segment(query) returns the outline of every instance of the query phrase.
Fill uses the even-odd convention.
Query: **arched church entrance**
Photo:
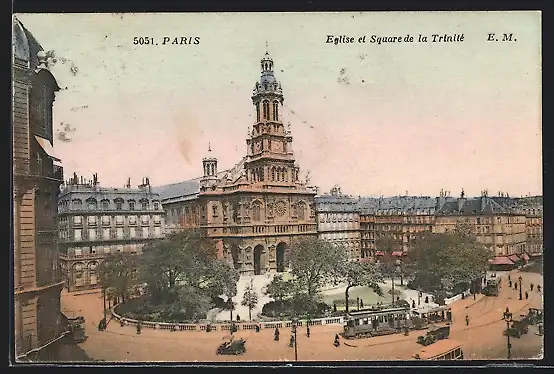
[[[286,264],[285,258],[285,254],[287,247],[286,243],[282,242],[277,245],[276,250],[276,271],[279,272],[284,272],[285,270],[285,262]]]
[[[238,270],[240,269],[239,256],[239,249],[237,245],[232,245],[231,248],[231,252],[233,264],[235,269]]]
[[[264,249],[262,245],[257,245],[254,249],[254,274],[259,276],[262,272],[262,266],[261,262],[263,249]]]

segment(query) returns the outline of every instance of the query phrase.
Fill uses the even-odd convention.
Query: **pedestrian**
[[[256,324],[255,329],[255,330],[258,334],[260,331],[260,325],[258,324]]]
[[[415,309],[416,308],[415,301],[416,300],[412,300],[412,308]]]
[[[278,327],[276,327],[274,333],[274,341],[279,341],[279,340],[280,333]]]
[[[208,333],[211,332],[212,328],[211,324],[208,323],[206,326],[206,330],[204,330]]]
[[[306,335],[309,339],[310,335],[310,328],[311,327],[307,326],[306,331]]]
[[[508,276],[508,280],[511,281],[511,277],[509,273]]]
[[[120,327],[124,327],[125,325],[124,320],[122,319],[120,319]]]
[[[512,282],[513,281],[509,280],[509,285],[510,289],[512,286]]]
[[[334,339],[334,343],[333,343],[335,347],[339,347],[340,345],[339,335],[337,334],[336,334]]]
[[[530,285],[530,290],[533,291],[534,285],[532,282]]]
[[[544,332],[543,329],[543,324],[541,323],[539,323],[537,327],[538,327],[538,335],[542,336]]]
[[[241,320],[240,317],[241,316],[237,314],[236,319],[238,322]]]
[[[537,291],[540,292],[541,292],[541,286],[539,285],[537,285]]]
[[[509,308],[510,307],[506,307],[505,314],[509,314],[510,313]]]
[[[465,317],[466,326],[470,325],[469,324],[469,317],[467,314]]]
[[[452,322],[452,313],[449,309],[449,312],[448,310],[446,314],[447,316],[447,320],[450,322]]]
[[[293,347],[295,342],[294,339],[294,335],[291,334],[289,342],[289,347]]]
[[[514,286],[514,289],[517,290],[518,288],[518,286],[517,281]]]
[[[136,329],[136,334],[139,335],[141,334],[141,328],[142,330],[141,324],[141,323],[142,322],[138,321]]]
[[[336,303],[333,303],[333,310],[336,314],[337,311],[337,307]]]
[[[363,308],[364,308],[363,298],[362,300],[360,297],[360,307]]]
[[[429,298],[427,295],[425,298],[425,303],[428,304],[429,302]]]
[[[476,293],[474,290],[473,295],[473,299],[476,300]]]
[[[527,290],[525,293],[525,299],[527,300],[529,296]]]

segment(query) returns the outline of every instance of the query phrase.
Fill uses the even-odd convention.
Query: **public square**
[[[223,361],[295,361],[294,349],[288,346],[291,328],[281,328],[281,340],[274,342],[272,329],[263,329],[258,333],[251,330],[240,330],[235,333],[235,339],[245,338],[247,352],[239,356],[216,355],[216,348],[229,336],[228,332],[218,331],[208,333],[200,332],[159,330],[143,328],[141,335],[137,335],[135,326],[121,327],[117,320],[112,320],[105,332],[98,331],[97,326],[102,316],[102,293],[69,294],[65,292],[62,296],[62,309],[67,316],[85,316],[87,340],[79,346],[93,359],[110,362],[131,362],[160,361],[180,362],[198,361],[202,362]],[[528,308],[542,308],[542,293],[529,291],[529,284],[542,285],[542,275],[536,273],[514,271],[500,274],[503,278],[503,286],[498,297],[486,297],[478,294],[475,301],[470,297],[452,303],[453,322],[449,339],[460,341],[466,359],[505,359],[507,355],[506,338],[503,334],[507,324],[501,319],[507,306],[517,319],[528,312]],[[425,331],[412,331],[409,336],[398,334],[355,340],[342,340],[339,347],[333,347],[333,337],[343,329],[342,325],[311,326],[311,337],[306,337],[304,327],[298,329],[297,338],[298,361],[410,360],[421,347],[415,340]],[[512,338],[512,359],[525,359],[540,358],[544,338],[537,335],[537,326],[531,325],[528,333],[520,338]],[[508,273],[513,280],[521,275],[523,279],[523,291],[528,290],[530,299],[519,300],[519,292],[507,286]],[[470,320],[469,327],[464,323],[467,314]]]

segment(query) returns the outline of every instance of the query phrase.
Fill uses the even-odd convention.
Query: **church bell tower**
[[[289,129],[285,129],[282,119],[282,107],[284,100],[281,84],[276,79],[274,75],[274,63],[267,50],[260,62],[261,70],[261,76],[259,81],[255,83],[253,94],[251,98],[256,112],[256,120],[247,138],[247,158],[245,165],[248,180],[252,183],[260,183],[266,186],[294,187],[298,179],[298,169],[295,164],[292,148],[292,137]]]
[[[217,182],[217,159],[212,154],[211,148],[211,144],[209,144],[207,157],[203,158],[202,163],[203,161],[203,176],[200,181],[201,187],[204,190],[209,187],[215,186]]]

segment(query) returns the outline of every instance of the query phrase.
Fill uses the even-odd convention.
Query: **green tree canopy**
[[[253,285],[253,284],[252,280],[246,287],[244,292],[242,302],[241,300],[241,305],[248,307],[249,313],[249,320],[252,320],[252,316],[251,313],[252,309],[254,309],[258,303],[258,296],[255,289]]]
[[[382,291],[379,283],[383,281],[383,277],[377,265],[369,262],[347,261],[349,260],[343,262],[340,272],[342,274],[343,278],[347,285],[345,292],[346,310],[348,314],[349,308],[349,291],[351,287],[360,286],[366,286],[370,288],[379,295],[382,295]]]
[[[108,254],[98,266],[97,271],[102,290],[106,295],[120,297],[124,301],[129,297],[134,288],[140,281],[138,274],[138,262],[137,255],[133,254],[120,253]]]
[[[293,292],[292,280],[284,281],[282,274],[276,274],[271,281],[266,287],[264,294],[272,298],[277,301],[281,301],[291,296]]]
[[[299,292],[307,294],[310,298],[314,298],[319,294],[319,290],[324,286],[331,283],[337,283],[342,277],[341,271],[344,263],[347,259],[347,253],[343,247],[336,246],[329,242],[318,238],[309,237],[311,238],[305,238],[293,243],[291,253],[291,272],[294,277],[294,282]]]
[[[456,231],[445,233],[429,233],[420,237],[415,243],[414,249],[408,254],[418,272],[417,276],[427,279],[431,282],[438,281],[440,288],[449,288],[461,283],[468,283],[482,276],[488,268],[488,260],[493,257],[493,253],[485,246],[477,242],[476,238],[472,233],[471,228],[464,223],[456,227]]]

